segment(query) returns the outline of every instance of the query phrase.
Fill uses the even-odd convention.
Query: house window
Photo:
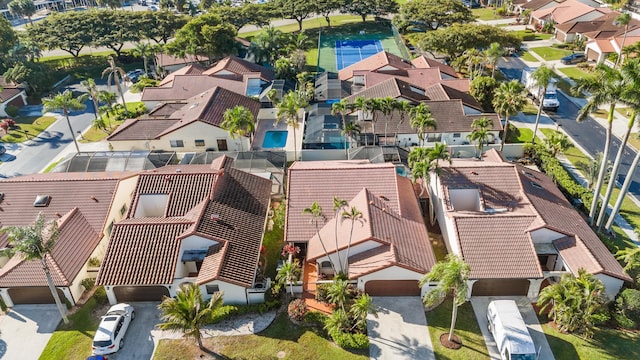
[[[126,213],[127,207],[125,203],[121,208],[120,211],[120,215],[122,215],[122,216]]]
[[[205,141],[201,139],[197,139],[196,141],[195,139],[195,146],[200,147],[206,146],[205,145]]]
[[[114,224],[114,221],[111,221],[109,225],[107,226],[106,231],[106,235],[110,236],[112,231],[112,228]]]
[[[227,139],[217,139],[217,144],[219,152],[220,151],[228,151]]]
[[[220,291],[218,285],[206,285],[206,288],[207,294],[213,294]]]
[[[427,134],[427,142],[441,142],[441,134]]]
[[[461,137],[461,133],[453,133],[453,138],[459,138]]]
[[[183,140],[170,140],[170,146],[173,148],[180,147],[184,147],[184,143]]]

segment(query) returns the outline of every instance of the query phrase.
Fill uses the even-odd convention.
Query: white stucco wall
[[[209,247],[219,243],[215,241],[198,236],[193,235],[181,240],[176,267],[175,273],[174,277],[177,279],[187,277],[191,271],[196,273],[197,269],[194,261],[184,262],[182,260],[182,256],[185,250],[207,250]]]
[[[613,300],[620,290],[624,282],[622,280],[603,274],[598,274],[594,276],[602,281],[605,287],[606,294],[609,300]]]
[[[349,251],[349,257],[377,247],[381,246],[381,243],[374,241],[365,241],[365,242],[353,245],[351,247]],[[346,256],[346,249],[340,251],[329,254],[329,256],[324,256],[317,259],[315,263],[320,264],[324,261],[326,261],[330,258],[336,268],[338,272],[342,271],[342,267],[340,266],[338,258],[338,253],[343,263]]]
[[[396,266],[393,266],[361,277],[357,281],[357,285],[360,290],[364,291],[367,282],[373,280],[419,280],[425,275],[423,274],[400,267]],[[423,296],[426,290],[426,287],[421,289],[421,296]]]
[[[206,285],[218,285],[221,292],[223,292],[223,296],[224,304],[247,304],[247,300],[246,289],[240,286],[224,282],[218,281],[214,281],[200,286],[201,292],[203,296],[207,300],[211,298],[212,294],[207,294]]]
[[[8,117],[9,116],[6,112],[6,108],[13,100],[17,98],[21,98],[23,106],[27,104],[26,94],[25,91],[23,91],[19,93],[3,102],[0,103],[0,116],[4,117]]]
[[[564,237],[565,235],[546,228],[542,228],[537,230],[530,232],[530,235],[534,243],[550,243],[555,240]]]

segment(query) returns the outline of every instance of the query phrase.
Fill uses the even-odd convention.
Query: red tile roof
[[[537,10],[532,12],[531,16],[536,19],[552,19],[557,24],[563,24],[590,13],[594,13],[607,14],[614,11],[608,8],[595,8],[576,0],[567,0],[553,7]]]
[[[241,81],[244,75],[252,74],[253,75],[257,75],[262,79],[266,81],[270,81],[274,79],[274,74],[272,70],[258,64],[233,56],[229,56],[219,61],[203,72],[204,75],[218,77],[235,79]]]
[[[169,102],[185,100],[218,86],[242,95],[246,93],[247,85],[245,81],[238,81],[231,79],[220,78],[201,75],[176,75],[172,82],[162,87],[148,87],[143,90],[141,101],[146,102],[152,101],[161,102]]]
[[[197,63],[193,64],[190,64],[173,72],[168,75],[163,79],[162,79],[158,85],[159,87],[163,87],[172,82],[176,76],[181,75],[200,75],[205,71],[205,67]]]
[[[398,56],[384,51],[381,52],[376,54],[351,65],[340,70],[338,74],[340,80],[348,80],[352,78],[353,72],[357,70],[380,71],[390,71],[413,68],[413,63]]]
[[[165,119],[143,118],[137,119],[129,119],[124,122],[111,134],[107,138],[108,141],[146,140],[155,139],[159,137],[163,132],[170,128],[180,120],[176,119]]]
[[[423,55],[421,55],[411,60],[411,62],[415,67],[420,69],[435,68],[444,73],[455,78],[459,77],[454,68],[448,65],[442,63],[438,61],[428,58]]]

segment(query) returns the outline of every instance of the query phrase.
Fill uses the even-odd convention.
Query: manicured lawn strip
[[[38,60],[38,61],[42,62],[54,60],[68,59],[75,58],[70,54],[63,54],[65,55],[60,55],[44,56]],[[106,57],[110,55],[116,56],[115,55],[117,54],[112,50],[108,50],[110,51],[103,51],[101,52],[97,51],[93,51],[89,54],[81,54],[78,58],[84,57],[87,56],[101,56]],[[126,50],[122,51],[126,53]]]
[[[551,38],[552,34],[541,33],[535,32],[531,30],[516,30],[518,31],[513,31],[511,32],[517,34],[522,37],[523,41],[528,41],[547,40]]]
[[[37,136],[49,126],[56,121],[56,117],[46,116],[40,117],[15,117],[16,125],[8,134],[0,138],[0,141],[10,143],[20,143],[28,140],[25,131],[28,131],[28,135],[29,139]]]
[[[520,57],[522,60],[532,62],[538,62],[539,60],[532,55],[529,51],[525,51]]]
[[[332,27],[341,25],[347,23],[351,23],[358,22],[362,23],[361,16],[345,15],[330,16]],[[327,27],[326,19],[322,18],[318,18],[306,20],[303,21],[303,30],[308,30],[317,29],[321,27]],[[298,25],[297,23],[291,24],[274,27],[277,29],[285,33],[298,31]],[[247,39],[251,38],[261,32],[261,30],[255,30],[251,31],[239,33],[239,37],[240,36]],[[316,33],[316,40],[317,38],[317,31]]]
[[[593,339],[583,339],[582,337],[570,334],[565,334],[558,331],[552,326],[541,319],[542,328],[545,333],[556,360],[594,359],[603,360],[636,359],[640,358],[640,348],[637,343],[640,343],[640,333],[635,333],[617,329],[602,329],[596,330]]]
[[[547,61],[558,60],[567,55],[571,54],[570,50],[559,49],[550,47],[537,47],[529,49]]]
[[[277,262],[281,257],[281,253],[284,242],[284,233],[283,228],[276,225],[274,225],[273,230],[265,232],[263,243],[265,251],[262,257],[264,257],[266,264],[264,264],[266,277],[270,277],[271,279],[275,279],[276,273]]]
[[[433,310],[426,312],[429,331],[435,354],[437,359],[463,359],[467,360],[482,359],[484,360],[489,358],[487,349],[473,310],[470,302],[467,302],[458,308],[458,314],[454,333],[462,340],[462,348],[458,350],[449,349],[441,345],[439,339],[440,335],[449,332],[451,318],[452,300],[448,299]]]
[[[518,133],[514,133],[511,128],[508,136],[508,143],[523,143],[530,142],[533,136],[533,132],[531,129],[527,128],[516,128],[518,129]]]
[[[474,16],[476,16],[478,19],[487,21],[490,20],[502,19],[502,16],[500,16],[495,13],[495,9],[491,7],[486,7],[484,8],[479,8],[473,9],[471,10]]]
[[[573,80],[581,79],[589,75],[588,74],[588,73],[576,67],[567,67],[563,68],[559,68],[558,70],[566,75]]]
[[[285,352],[285,359],[331,360],[335,359],[348,360],[362,360],[369,359],[368,349],[359,353],[354,353],[341,349],[328,339],[322,330],[294,325],[288,319],[285,313],[279,315],[271,326],[259,334],[240,336],[221,336],[204,340],[205,347],[226,358],[233,359],[276,359],[279,352]],[[161,340],[154,356],[153,360],[186,359],[198,358],[199,352],[194,341],[187,342],[180,340]]]
[[[523,107],[522,113],[526,115],[537,115],[538,110],[538,106],[537,106],[531,102],[527,102],[527,103],[524,108]]]
[[[556,77],[557,82],[556,84],[559,90],[560,89],[565,95],[569,96],[581,98],[585,98],[584,97],[581,93],[578,97],[572,91],[572,86],[567,80],[560,77]]]
[[[53,334],[39,359],[42,360],[56,360],[60,359],[75,360],[85,360],[91,353],[91,348],[92,340],[99,323],[99,316],[92,313],[99,307],[95,299],[91,297],[86,304],[75,313],[69,316],[70,323],[66,325],[62,322]]]
[[[81,143],[87,143],[100,141],[104,139],[116,130],[125,120],[116,120],[111,116],[109,116],[111,128],[109,134],[103,130],[94,127],[90,127],[86,132],[82,134],[82,138],[80,140]],[[141,102],[129,102],[126,104],[128,111],[134,111]],[[109,126],[108,120],[105,125]]]
[[[637,150],[639,150],[640,148],[640,138],[639,140],[640,133],[636,132],[630,135],[628,142],[628,144],[632,146]]]

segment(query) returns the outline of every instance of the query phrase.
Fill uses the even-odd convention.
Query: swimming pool
[[[263,141],[262,148],[283,148],[286,144],[288,133],[288,131],[284,130],[271,130],[265,132],[265,136]]]

